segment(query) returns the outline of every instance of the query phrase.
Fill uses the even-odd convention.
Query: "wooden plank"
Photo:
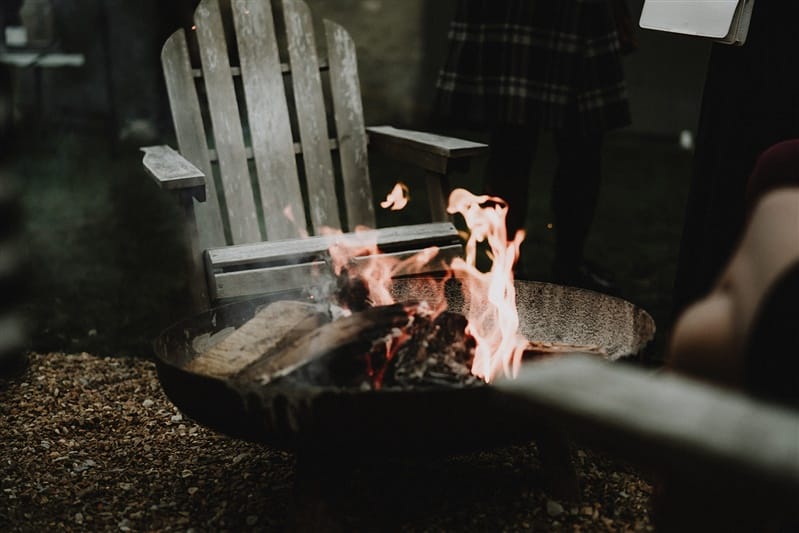
[[[532,414],[539,413],[557,424],[624,454],[625,459],[631,458],[672,471],[680,470],[695,479],[709,475],[718,481],[732,477],[738,481],[749,477],[755,482],[799,493],[799,412],[759,401],[744,394],[674,374],[653,375],[636,368],[603,362],[594,357],[574,355],[524,365],[517,379],[497,382],[498,388],[523,400]]]
[[[334,138],[328,138],[328,146],[330,150],[338,150],[338,140]],[[302,153],[302,146],[298,141],[293,144],[293,151],[295,155]],[[254,159],[254,155],[253,151],[251,147],[245,147],[245,155],[248,160]],[[212,162],[218,161],[218,157],[215,150],[209,148],[209,157]]]
[[[470,157],[487,153],[488,145],[461,139],[412,130],[399,129],[389,126],[375,126],[367,128],[370,136],[370,143],[373,139],[377,141],[401,145],[418,150],[450,158]]]
[[[243,396],[257,398],[264,390],[265,385],[281,377],[292,375],[303,383],[311,383],[317,386],[332,385],[340,379],[353,378],[360,382],[366,372],[360,368],[354,371],[355,375],[350,374],[344,369],[333,363],[336,357],[350,357],[354,354],[364,353],[374,341],[389,333],[392,329],[405,327],[411,320],[405,307],[401,305],[393,305],[370,308],[325,324],[306,335],[298,337],[292,342],[256,361],[236,375],[231,381],[231,386],[242,391]],[[331,369],[336,369],[338,375],[332,376]]]
[[[286,265],[236,272],[217,274],[212,276],[210,282],[210,293],[213,300],[218,300],[307,287],[315,283],[323,284],[324,280],[332,280],[328,272],[328,265],[323,261],[313,261],[297,265]]]
[[[199,169],[173,149],[166,145],[142,147],[140,151],[144,152],[143,164],[145,168],[161,188],[170,190],[205,186],[205,176]]]
[[[218,0],[202,0],[195,12],[195,23],[202,64],[216,151],[219,158],[219,165],[233,244],[260,241],[262,238],[258,223],[254,197],[245,152],[240,117],[230,67]]]
[[[304,263],[219,273],[212,276],[211,296],[217,300],[254,295],[273,291],[323,287],[334,278],[327,261],[317,260]],[[425,268],[416,273],[434,273],[443,272],[441,263],[448,264],[455,258],[463,256],[463,247],[459,244],[440,246],[438,254]],[[417,253],[422,252],[424,248],[419,248],[383,254],[379,257],[388,257],[400,260],[406,259]],[[368,260],[368,256],[355,259],[356,264]]]
[[[412,165],[438,175],[443,175],[449,172],[452,160],[446,156],[428,151],[416,149],[407,145],[393,142],[385,142],[379,137],[375,137],[370,133],[369,148],[383,154],[391,159]]]
[[[331,155],[326,143],[328,130],[311,15],[307,5],[300,0],[282,0],[283,12],[287,35],[287,42],[292,74],[292,82],[301,143],[303,148],[303,158],[309,203],[310,218],[314,233],[318,233],[322,227],[341,229]]]
[[[276,350],[279,346],[291,342],[301,336],[314,330],[330,320],[320,306],[303,302],[284,300],[273,303],[256,313],[254,317],[226,336],[206,349],[199,349],[200,353],[185,366],[187,370],[201,374],[219,377],[228,377],[238,372],[263,356]],[[209,338],[195,338],[192,343],[196,350],[202,342],[214,342]]]
[[[329,69],[326,59],[319,57],[319,69],[321,73]],[[291,71],[290,66],[288,63],[280,62],[280,72],[283,74],[289,74]],[[231,66],[231,75],[235,77],[241,75],[241,70],[239,67]],[[202,69],[192,69],[192,75],[196,78],[202,78]]]
[[[296,164],[293,141],[277,44],[271,6],[270,2],[253,2],[249,0],[234,0],[231,5],[235,24],[252,147],[268,239],[272,240],[299,237],[305,234],[305,212]],[[294,220],[289,219],[283,212],[288,209]]]
[[[182,224],[184,239],[188,244],[190,252],[186,262],[186,275],[188,282],[188,289],[191,299],[191,308],[194,313],[201,313],[208,309],[210,304],[208,287],[209,283],[206,273],[203,250],[198,229],[198,219],[195,208],[204,204],[197,202],[196,195],[192,189],[183,189],[177,192],[182,210],[183,220]]]
[[[330,82],[341,165],[346,210],[349,230],[359,226],[376,227],[372,190],[368,170],[367,136],[365,131],[355,46],[347,31],[341,26],[329,20],[324,20],[330,69]]]
[[[202,250],[215,246],[222,246],[226,244],[218,198],[213,182],[211,169],[200,107],[195,85],[190,72],[191,68],[185,33],[182,29],[172,34],[162,48],[161,60],[173,122],[181,154],[199,169],[210,180],[206,184],[206,202],[196,202],[191,210],[196,221],[197,243],[198,249],[192,252],[199,259]]]
[[[317,236],[296,240],[265,242],[211,249],[207,250],[208,264],[212,271],[241,267],[251,264],[289,260],[296,258],[315,256],[325,252],[338,240],[342,238],[341,234],[340,235]],[[460,243],[460,237],[454,225],[448,222],[390,227],[358,233],[360,239],[364,242],[376,242],[380,249],[390,251],[402,246],[421,248],[432,245],[442,245]]]

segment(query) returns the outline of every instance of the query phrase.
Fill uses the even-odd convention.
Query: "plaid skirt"
[[[485,126],[538,124],[548,128],[596,133],[628,125],[630,116],[618,36],[608,0],[460,0],[448,33],[449,53],[437,81],[435,112],[437,117],[458,125]]]

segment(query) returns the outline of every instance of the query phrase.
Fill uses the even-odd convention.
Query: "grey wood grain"
[[[211,298],[216,301],[231,298],[306,287],[314,282],[323,283],[325,279],[331,279],[327,273],[328,267],[324,261],[313,261],[295,265],[283,265],[243,271],[217,274],[210,277],[210,285],[209,290]]]
[[[338,140],[334,138],[328,138],[328,147],[330,150],[334,150],[338,149]],[[302,153],[302,145],[298,142],[293,142],[293,151],[295,155]],[[215,150],[209,148],[209,156],[211,161],[214,162],[219,161]],[[253,151],[251,147],[245,147],[245,155],[247,159],[254,159]]]
[[[268,240],[299,237],[305,229],[305,212],[296,164],[293,141],[270,2],[254,2],[247,0],[233,0],[231,5],[233,13],[252,146]],[[293,222],[284,213],[285,208],[291,211]]]
[[[374,126],[367,128],[371,139],[379,139],[388,142],[404,145],[416,149],[452,158],[457,158],[485,154],[488,148],[486,144],[445,136],[424,132],[395,128],[391,126]]]
[[[329,20],[324,20],[327,45],[328,60],[330,65],[330,81],[336,129],[338,141],[348,226],[350,231],[359,225],[375,227],[375,217],[372,191],[368,169],[367,135],[365,131],[355,46],[348,32],[341,26]]]
[[[169,190],[205,186],[205,176],[198,168],[166,144],[154,146],[142,147],[140,151],[144,152],[143,165],[147,171],[161,188]]]
[[[211,295],[217,300],[254,295],[269,292],[316,287],[323,287],[334,279],[328,261],[317,260],[293,264],[219,273],[211,275]],[[439,246],[438,255],[427,265],[415,273],[439,273],[444,271],[441,264],[448,264],[452,259],[463,255],[463,247],[459,244]],[[400,260],[406,259],[417,253],[422,252],[423,248],[411,249],[382,254],[381,257],[388,257]],[[369,258],[359,257],[353,261],[357,264]]]
[[[265,242],[209,249],[207,253],[208,265],[213,271],[267,261],[287,260],[292,258],[317,255],[324,252],[342,236],[336,235],[316,236],[305,239]],[[460,243],[460,237],[455,227],[449,222],[388,227],[360,233],[360,238],[365,242],[376,242],[381,249],[391,250],[404,246],[422,248],[427,246]]]
[[[538,412],[583,436],[622,452],[625,456],[670,470],[682,469],[683,473],[697,477],[705,473],[719,479],[748,477],[759,483],[799,492],[799,412],[759,401],[744,394],[673,374],[652,375],[633,367],[607,363],[593,357],[573,355],[524,365],[517,379],[497,382],[496,387],[524,400],[532,412]]]
[[[202,351],[185,366],[187,370],[201,374],[219,377],[227,377],[233,375],[260,358],[279,350],[282,346],[303,335],[309,333],[330,320],[322,307],[304,302],[286,300],[272,303],[257,313],[253,318],[246,322],[213,346]]]
[[[195,85],[191,73],[191,68],[185,32],[181,29],[171,35],[162,48],[161,60],[173,122],[180,152],[208,178],[212,176],[201,112]],[[209,180],[206,186],[206,202],[196,202],[191,211],[196,220],[198,242],[193,245],[193,254],[199,258],[201,251],[209,247],[226,245],[220,208],[213,180]]]
[[[202,0],[195,12],[195,23],[214,138],[232,238],[234,244],[258,241],[262,239],[258,223],[254,197],[246,158],[240,117],[230,67],[218,0]]]
[[[280,70],[282,74],[287,74],[291,72],[290,65],[284,62],[280,62]],[[320,72],[326,71],[329,67],[327,63],[323,58],[319,58],[319,68]],[[239,67],[231,66],[231,74],[235,77],[241,75],[241,70]],[[202,69],[192,69],[192,75],[196,78],[202,78]]]
[[[335,186],[331,154],[327,146],[328,130],[311,15],[307,5],[300,0],[282,0],[283,11],[287,35],[287,43],[292,74],[292,81],[300,138],[303,149],[303,158],[308,194],[310,217],[314,233],[318,233],[322,227],[341,229]]]

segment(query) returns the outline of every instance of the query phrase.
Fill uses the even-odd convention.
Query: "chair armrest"
[[[140,151],[144,152],[143,164],[148,173],[162,189],[189,192],[200,201],[205,201],[205,189],[206,181],[204,173],[180,154],[167,145],[142,147]]]
[[[439,174],[446,174],[453,164],[459,160],[462,162],[487,153],[488,145],[461,139],[417,131],[400,129],[389,126],[377,126],[366,128],[369,138],[369,145],[390,157],[411,163]]]
[[[752,486],[773,489],[783,494],[799,494],[799,411],[759,401],[745,394],[668,372],[655,374],[620,363],[608,363],[597,358],[583,355],[567,355],[560,358],[525,364],[516,380],[499,380],[498,389],[519,398],[523,412],[536,413],[551,422],[629,459],[635,459],[649,466],[695,478],[722,480],[747,480]]]

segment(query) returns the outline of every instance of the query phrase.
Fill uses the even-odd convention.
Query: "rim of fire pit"
[[[170,400],[185,414],[202,424],[230,436],[264,443],[290,450],[305,449],[346,450],[352,453],[369,453],[377,450],[402,452],[465,451],[530,439],[537,432],[536,421],[518,405],[489,385],[479,387],[360,390],[294,383],[289,386],[278,382],[264,387],[257,393],[238,389],[228,380],[187,370],[186,365],[198,355],[193,341],[196,337],[239,326],[251,318],[264,305],[281,300],[315,301],[312,296],[301,291],[282,291],[217,307],[206,312],[180,321],[166,329],[155,340],[156,363],[160,382]],[[528,339],[581,345],[596,344],[607,350],[609,361],[641,353],[654,337],[655,322],[646,311],[623,299],[588,290],[533,281],[515,281],[521,331]],[[394,291],[398,300],[427,298],[433,295],[428,278],[397,279]],[[449,284],[445,295],[451,308],[458,311],[463,301],[458,285]]]

